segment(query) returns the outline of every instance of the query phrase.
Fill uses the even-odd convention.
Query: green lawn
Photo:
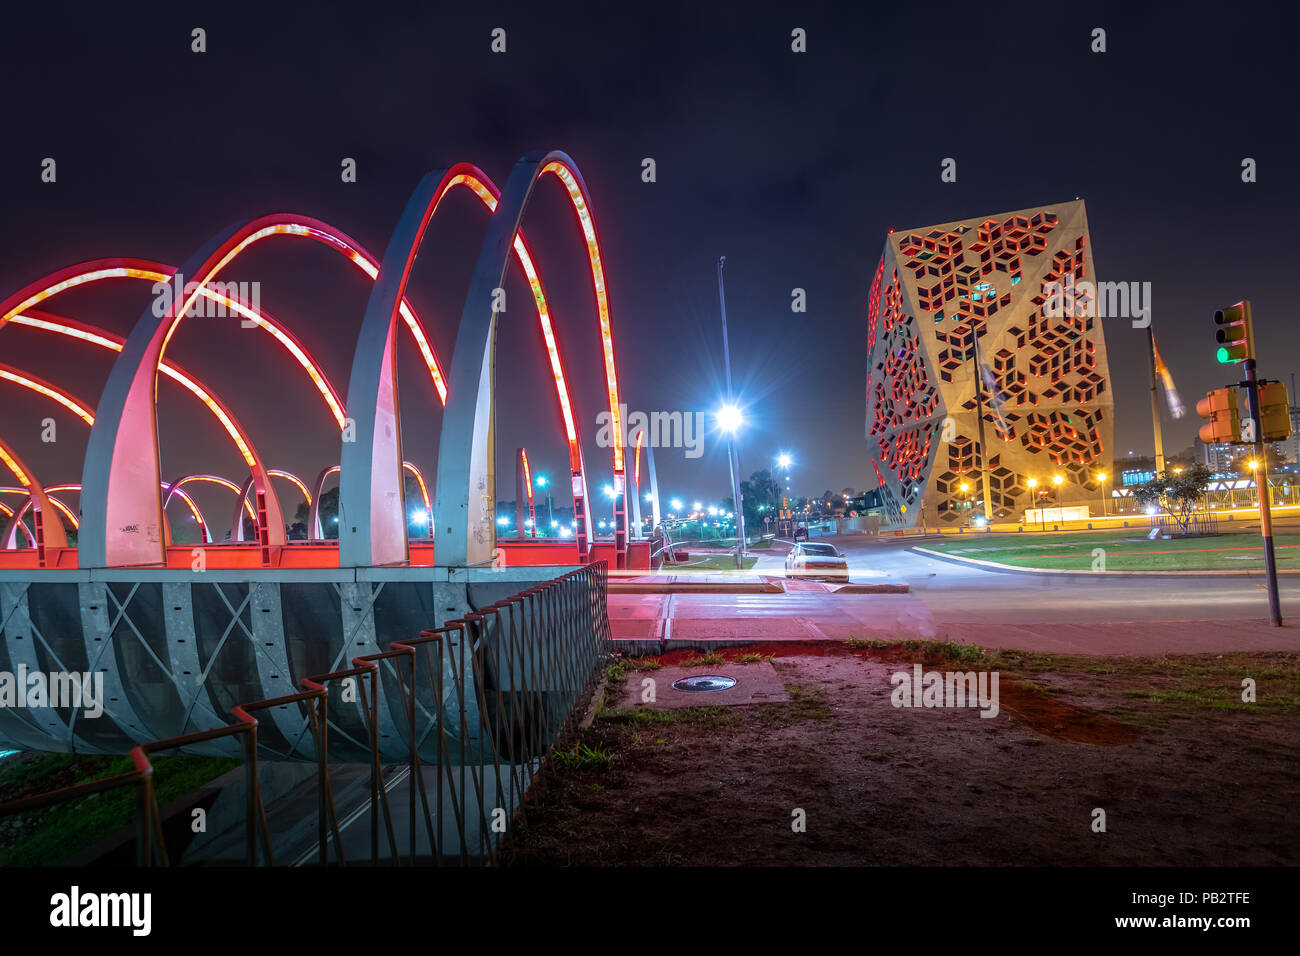
[[[0,855],[5,866],[32,866],[55,865],[91,847],[123,827],[136,822],[135,787],[128,786],[12,817],[24,823],[23,829],[0,834]],[[129,756],[86,756],[50,753],[6,767],[0,764],[0,803],[127,772],[134,766]],[[186,755],[153,757],[158,804],[160,808],[241,764],[237,759]]]
[[[680,565],[665,565],[664,571],[671,573],[676,573],[680,571],[732,571],[736,570],[734,555],[720,554],[698,559],[693,556],[688,564]],[[756,556],[746,555],[744,559],[744,569],[748,570],[754,567],[758,560]]]
[[[1092,571],[1161,570],[1263,570],[1264,558],[1261,537],[1252,533],[1227,533],[1212,537],[1147,540],[1138,529],[1123,529],[1081,533],[1046,533],[992,534],[925,544],[928,549],[951,555],[1029,568]],[[1300,568],[1300,533],[1275,534],[1275,551],[1278,568]],[[1093,563],[1104,556],[1104,567]]]

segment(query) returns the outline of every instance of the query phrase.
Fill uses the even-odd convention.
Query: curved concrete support
[[[400,563],[407,550],[404,543],[383,536],[379,526],[394,527],[406,519],[397,513],[402,504],[392,490],[400,484],[390,447],[377,448],[376,439],[400,445],[400,434],[385,431],[398,422],[395,392],[380,397],[380,390],[392,391],[391,307],[394,293],[392,285],[383,290],[377,285],[372,293],[354,361],[349,391],[349,407],[376,408],[376,420],[360,431],[350,455],[346,443],[342,457],[385,470],[376,480],[373,475],[344,481],[341,490],[341,513],[352,515],[341,532],[354,539],[341,547],[340,561],[343,566],[380,555]],[[403,289],[426,227],[443,196],[452,186],[465,185],[495,214],[501,201],[498,189],[481,170],[464,163],[427,175],[409,199],[385,255],[385,272]],[[583,471],[574,413],[541,281],[522,231],[517,230],[509,244],[530,285],[570,447],[571,471]],[[551,166],[539,167],[540,173],[554,172],[565,184],[583,230],[592,266],[613,415],[620,415],[604,284],[594,230],[581,181],[570,161],[557,152]],[[614,454],[616,475],[623,474],[621,438]],[[484,467],[484,495],[487,491],[489,469]],[[352,386],[357,386],[359,405],[354,404]],[[579,549],[580,560],[585,560],[585,550]],[[475,381],[481,377],[475,367]]]
[[[154,302],[145,309],[124,345],[105,385],[88,445],[82,481],[82,527],[79,540],[79,567],[90,568],[166,565],[156,417],[156,378],[166,345],[198,294],[197,290],[167,304],[162,316],[155,314]],[[271,549],[285,544],[285,529],[280,506],[264,465],[250,442],[244,441],[241,451],[254,477],[263,566],[271,565]],[[178,270],[202,287],[258,233],[264,222],[256,220],[220,232]]]
[[[661,517],[660,498],[654,459],[653,443],[646,443],[648,473],[650,488],[652,513],[651,517],[651,532],[661,525]]]
[[[641,461],[642,447],[644,440],[644,429],[638,428],[634,437],[635,442],[634,465],[632,473],[632,488],[630,496],[632,504],[632,537],[643,537],[643,530],[641,524]]]
[[[407,564],[409,558],[404,505],[400,421],[397,395],[394,338],[397,311],[426,228],[444,195],[458,177],[482,173],[467,163],[427,173],[408,201],[390,239],[362,321],[349,380],[347,407],[353,410],[355,434],[342,442],[340,460],[339,532],[340,567]],[[440,446],[440,458],[456,446]]]
[[[615,543],[621,565],[626,559],[625,493],[622,425],[605,282],[586,189],[574,161],[559,151],[526,154],[515,166],[507,180],[480,251],[460,321],[449,379],[460,386],[450,390],[442,426],[436,487],[435,522],[439,565],[452,566],[482,564],[491,559],[495,548],[494,489],[489,459],[493,398],[496,290],[502,287],[509,254],[534,186],[542,174],[553,173],[565,185],[586,240],[599,313],[609,398],[614,451],[617,526]],[[579,538],[589,525],[584,502],[577,501],[580,483],[585,488],[585,480],[574,482],[575,509],[582,512]],[[580,545],[579,560],[587,558]]]

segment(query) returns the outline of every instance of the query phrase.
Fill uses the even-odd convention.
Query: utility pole
[[[981,481],[986,527],[992,523],[992,517],[988,446],[986,442],[983,397],[983,380],[981,364],[979,358],[978,336],[972,328],[973,347],[972,356],[975,366],[975,386],[977,405],[977,429],[980,448]]]
[[[735,508],[735,524],[737,537],[735,561],[738,569],[743,568],[745,541],[743,502],[740,486],[740,469],[736,447],[736,438],[734,429],[728,431],[728,456]],[[723,271],[726,256],[721,256],[717,263],[717,270],[719,291],[727,406],[734,406],[727,328]]]

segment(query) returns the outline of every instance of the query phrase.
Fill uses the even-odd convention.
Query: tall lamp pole
[[[739,481],[739,464],[735,438],[735,427],[728,428],[728,456],[735,508],[735,519],[737,538],[735,561],[738,569],[743,568],[743,561],[745,546],[743,503]],[[721,256],[717,263],[717,270],[719,290],[724,364],[726,388],[726,408],[735,409],[730,366],[725,301],[725,291],[723,275],[725,256]],[[733,422],[737,427],[739,422]]]
[[[1155,469],[1157,475],[1165,471],[1165,460],[1163,450],[1161,422],[1157,385],[1157,376],[1155,354],[1156,349],[1153,328],[1149,323],[1147,328],[1148,340],[1151,404],[1154,442],[1155,448]]]

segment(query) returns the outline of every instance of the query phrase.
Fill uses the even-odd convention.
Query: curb
[[[609,581],[606,588],[609,593],[644,594],[697,593],[735,594],[740,593],[784,593],[784,587],[772,582],[738,582],[734,584],[715,582],[671,582],[657,583],[653,582],[633,583]]]

